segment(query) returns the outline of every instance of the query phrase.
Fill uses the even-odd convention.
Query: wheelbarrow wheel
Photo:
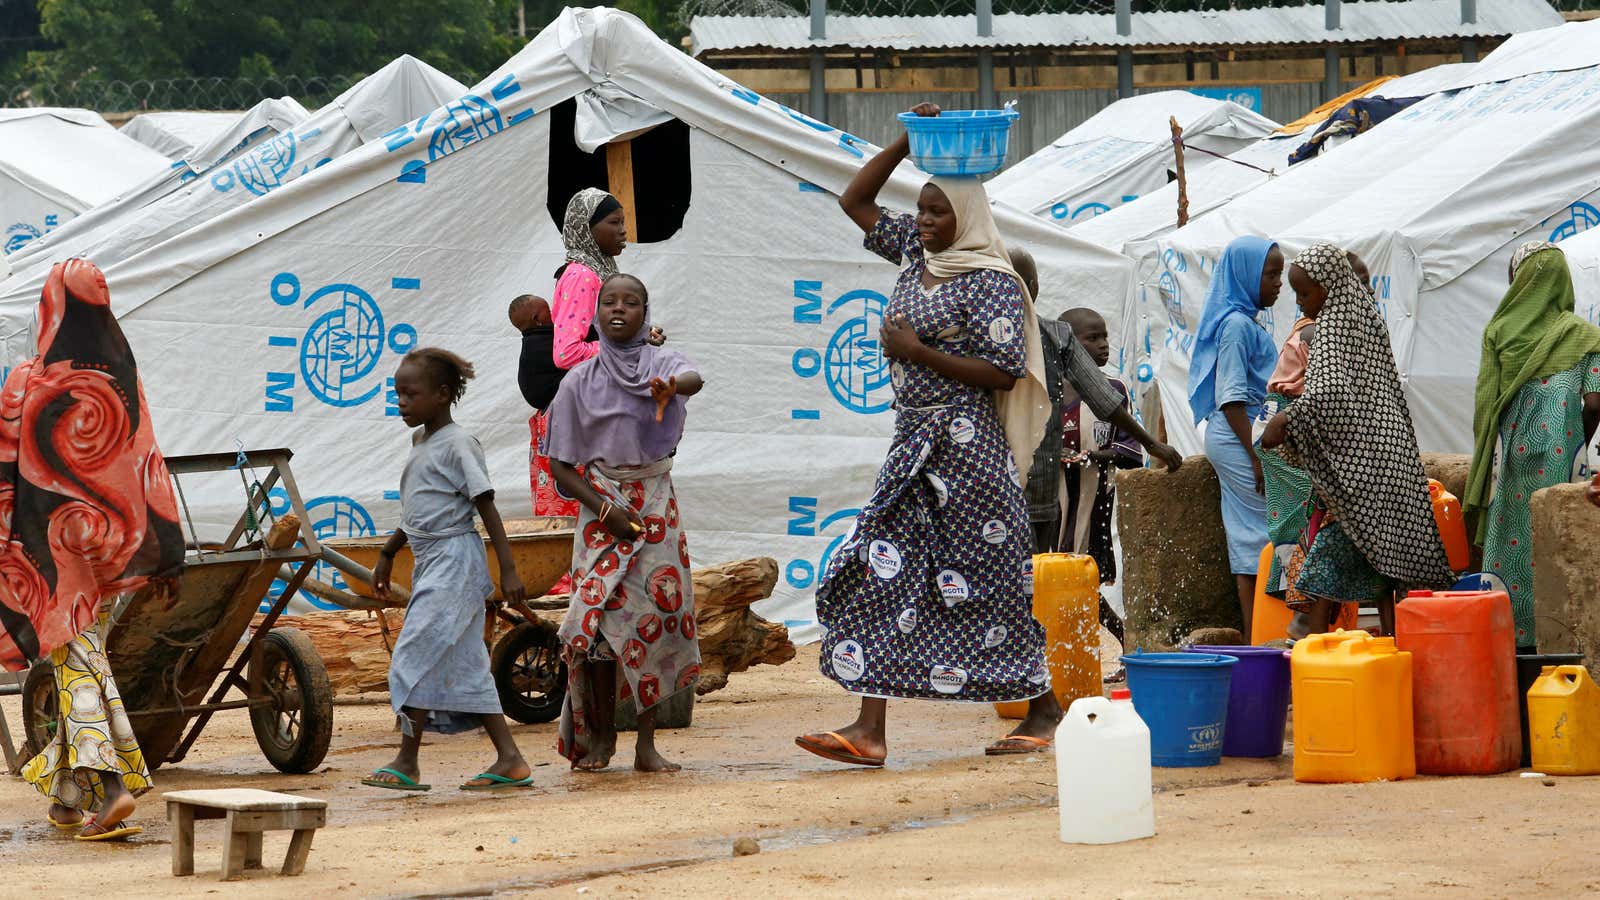
[[[54,736],[59,724],[59,696],[52,667],[48,660],[39,660],[30,669],[23,683],[23,725],[25,741],[23,755],[25,759],[42,752]]]
[[[296,628],[274,628],[262,639],[250,678],[252,691],[270,698],[271,703],[252,706],[250,712],[252,727],[258,743],[268,761],[281,772],[295,774],[311,773],[324,759],[330,745],[332,726],[332,692],[325,666],[310,638]]]
[[[559,638],[555,627],[542,621],[523,622],[505,634],[492,650],[491,669],[505,715],[521,724],[547,723],[559,717],[566,691],[568,669],[561,659]]]

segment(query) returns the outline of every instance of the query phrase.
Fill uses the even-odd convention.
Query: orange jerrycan
[[[1509,598],[1504,591],[1412,592],[1396,608],[1396,643],[1403,650],[1412,654],[1414,726],[1417,771],[1440,775],[1484,775],[1517,769],[1522,754],[1515,649],[1515,628]]]
[[[1590,677],[1586,668],[1579,665],[1545,666],[1527,694],[1532,767],[1540,771],[1562,775],[1585,775],[1600,774],[1600,689]]]
[[[1460,572],[1470,567],[1470,548],[1468,542],[1464,517],[1460,502],[1456,496],[1448,492],[1438,480],[1429,479],[1430,499],[1435,519],[1447,556],[1448,564],[1453,571]]]
[[[1102,677],[1099,659],[1099,575],[1097,565],[1091,557],[1084,555],[1053,553],[1033,556],[1033,616],[1044,626],[1047,667],[1051,686],[1063,709],[1070,707],[1073,701],[1083,697],[1102,696]],[[1019,701],[994,704],[1001,717],[1020,719],[1026,715],[1027,702]]]
[[[1261,645],[1273,640],[1286,638],[1288,626],[1294,614],[1284,602],[1266,593],[1268,577],[1271,571],[1275,547],[1270,543],[1263,548],[1259,558],[1250,632],[1252,645]]]
[[[1331,783],[1405,779],[1416,775],[1413,739],[1412,680],[1412,654],[1397,649],[1392,638],[1376,638],[1362,631],[1342,631],[1315,635],[1297,642],[1290,655],[1293,710],[1294,772],[1295,781]]]

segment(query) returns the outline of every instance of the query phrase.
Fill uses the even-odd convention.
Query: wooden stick
[[[606,144],[606,154],[610,192],[619,202],[623,208],[626,219],[626,233],[628,242],[633,243],[637,242],[638,221],[634,188],[633,160],[630,140]]]
[[[1175,156],[1175,171],[1178,190],[1177,226],[1182,227],[1188,223],[1188,200],[1186,190],[1186,175],[1185,170],[1183,136],[1182,128],[1175,117],[1169,117]]]

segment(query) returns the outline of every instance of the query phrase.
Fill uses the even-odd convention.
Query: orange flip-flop
[[[1018,734],[1007,736],[986,747],[985,754],[989,756],[1014,755],[1043,752],[1051,747],[1052,741],[1031,736]],[[1006,746],[1009,742],[1020,742],[1023,746]]]
[[[851,742],[835,732],[822,732],[822,734],[837,741],[841,749],[834,748],[812,740],[808,740],[808,736],[795,737],[795,744],[802,749],[829,760],[867,767],[883,767],[886,757],[873,757],[862,754]]]

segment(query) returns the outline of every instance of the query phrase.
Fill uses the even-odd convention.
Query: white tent
[[[276,137],[305,119],[308,114],[300,104],[289,97],[265,99],[243,114],[233,114],[230,125],[201,146],[136,187],[126,190],[112,200],[98,205],[18,250],[11,258],[12,268],[19,271],[30,265],[57,258],[57,247],[90,247],[91,235],[104,235],[141,214],[149,206],[213,169]]]
[[[233,140],[238,129],[229,130],[208,151],[216,161],[199,171],[185,163],[171,164],[169,176],[87,215],[89,221],[50,239],[25,258],[13,261],[13,276],[0,285],[0,306],[33,302],[55,260],[78,255],[107,268],[177,236],[198,229],[225,212],[271,192],[359,146],[382,139],[385,133],[434,109],[467,90],[464,85],[411,56],[403,56],[358,83],[314,114],[292,122],[300,105],[272,107],[269,117],[254,117],[240,126],[261,125],[244,138],[245,143]],[[19,348],[7,345],[6,352],[17,353]]]
[[[245,445],[293,447],[298,482],[326,533],[373,533],[396,524],[395,490],[407,443],[386,383],[402,352],[423,343],[468,354],[480,371],[458,416],[483,441],[506,516],[529,514],[527,409],[514,385],[519,338],[506,322],[507,301],[529,290],[547,295],[564,254],[551,210],[587,182],[578,162],[550,169],[553,152],[573,160],[575,134],[591,147],[657,125],[657,137],[686,151],[678,160],[634,157],[640,217],[665,185],[690,185],[689,205],[677,232],[629,249],[620,263],[651,285],[653,318],[702,369],[709,388],[694,401],[675,476],[697,563],[773,555],[783,574],[766,612],[808,633],[816,573],[868,495],[892,431],[890,376],[875,339],[895,269],[862,249],[860,232],[837,208],[835,197],[875,148],[742,87],[656,39],[634,16],[608,9],[568,10],[495,74],[464,95],[282,187],[108,269],[113,302],[139,357],[164,451],[179,454]],[[1133,287],[1130,262],[1036,219],[997,205],[996,217],[1008,240],[1033,249],[1049,289],[1044,313],[1091,301],[1115,319]],[[195,514],[213,525],[236,514],[242,492],[236,481],[186,495]],[[887,205],[910,210],[923,178],[907,164],[885,190]],[[0,307],[9,324],[24,323],[30,312],[20,301]],[[559,111],[577,124],[553,128]]]
[[[105,202],[170,167],[171,161],[111,128],[100,116],[88,110],[48,108],[0,109],[0,255],[10,255],[92,206]]]
[[[1600,325],[1600,228],[1590,228],[1561,243],[1561,247],[1568,259],[1576,295],[1576,313],[1591,322]]]
[[[1470,447],[1472,396],[1481,328],[1505,290],[1507,258],[1520,240],[1566,238],[1600,221],[1600,148],[1585,136],[1600,123],[1600,20],[1521,34],[1506,45],[1516,56],[1514,66],[1492,54],[1443,91],[1420,101],[1345,146],[1294,168],[1178,230],[1128,246],[1134,258],[1154,262],[1154,292],[1145,293],[1131,312],[1141,382],[1156,382],[1169,433],[1186,451],[1199,449],[1185,398],[1189,353],[1211,269],[1227,243],[1240,234],[1270,235],[1291,253],[1322,239],[1358,252],[1368,263],[1389,328],[1423,449],[1465,453]],[[1285,302],[1262,318],[1282,339],[1293,317],[1293,307]],[[1561,71],[1526,71],[1529,59],[1547,59],[1568,67]]]
[[[122,126],[121,132],[175,161],[188,160],[196,150],[212,144],[215,139],[231,130],[240,119],[249,114],[236,111],[162,111],[143,113],[135,116]],[[289,96],[275,101],[295,113],[295,122],[303,119],[310,113]]]
[[[1067,227],[1079,225],[1168,184],[1173,158],[1169,118],[1176,118],[1183,130],[1185,145],[1226,156],[1271,134],[1278,124],[1238,104],[1199,96],[1185,91],[1164,91],[1139,95],[1112,103],[1044,148],[1008,168],[989,183],[991,197]],[[1196,152],[1186,156],[1186,172],[1202,171],[1217,162],[1216,157]]]

